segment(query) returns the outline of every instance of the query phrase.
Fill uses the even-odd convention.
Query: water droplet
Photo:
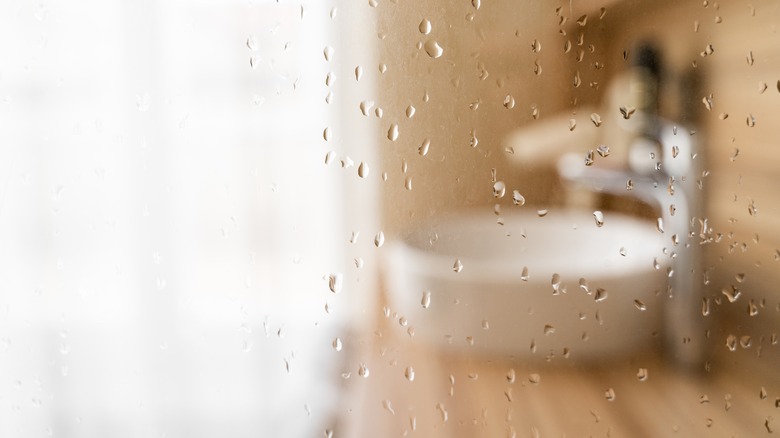
[[[481,4],[481,0],[471,0],[472,6],[477,10],[480,8]]]
[[[485,319],[483,319],[481,325],[483,329],[484,330],[488,330],[490,328],[489,325],[489,321]]]
[[[637,108],[632,107],[620,106],[619,110],[624,119],[629,120],[634,113],[635,113],[636,109]]]
[[[428,138],[424,139],[421,145],[418,149],[418,154],[421,156],[425,156],[428,154],[431,142]]]
[[[407,176],[405,179],[405,181],[404,186],[406,190],[411,191],[412,189],[412,178],[411,176]]]
[[[577,23],[581,26],[585,26],[587,23],[587,15],[583,15],[577,19]]]
[[[594,162],[594,152],[593,150],[589,150],[586,155],[585,160],[585,165],[587,166],[591,166]]]
[[[756,216],[758,213],[757,207],[756,206],[753,200],[750,200],[748,207],[748,211],[751,217],[752,216]]]
[[[331,132],[329,127],[326,127],[323,131],[323,137],[325,141],[329,141],[331,137]]]
[[[586,293],[590,295],[591,293],[591,291],[588,284],[586,279],[584,278],[580,278],[578,283],[580,288]]]
[[[374,240],[375,246],[378,248],[382,246],[385,240],[385,238],[383,232],[382,233],[381,231],[377,233]]]
[[[328,72],[326,76],[325,81],[326,86],[330,87],[335,81],[336,80],[336,76],[334,72]]]
[[[361,112],[364,116],[368,116],[371,108],[373,107],[374,103],[373,101],[364,101],[360,102],[359,107]]]
[[[554,326],[547,324],[546,324],[543,331],[545,335],[549,335],[555,333],[555,329]]]
[[[707,317],[710,313],[710,302],[709,298],[703,298],[702,301],[702,315]]]
[[[602,227],[604,224],[604,217],[602,212],[598,210],[593,212],[593,216],[598,227]]]
[[[627,256],[627,251],[625,247],[621,247],[619,250],[619,254],[624,257]]]
[[[326,46],[323,50],[323,54],[326,61],[330,61],[334,53],[334,49],[330,46]]]
[[[425,35],[429,34],[431,32],[432,28],[431,22],[427,19],[423,19],[418,26],[419,32]]]
[[[547,209],[538,209],[537,212],[537,216],[540,217],[544,217],[548,214],[549,210]]]
[[[513,192],[512,201],[514,205],[521,206],[525,204],[525,199],[522,195],[518,190],[514,190]]]
[[[329,288],[333,293],[337,293],[341,290],[343,283],[343,274],[339,273],[333,273],[328,276],[328,282]]]
[[[436,40],[429,40],[424,43],[424,49],[427,54],[432,58],[437,58],[441,57],[443,53],[443,49]]]
[[[503,102],[503,106],[507,109],[513,109],[515,105],[515,101],[514,97],[508,94],[509,95],[506,95]]]
[[[355,77],[356,81],[359,81],[361,78],[363,74],[363,68],[360,66],[356,66],[354,72]]]
[[[663,218],[658,217],[656,223],[658,232],[664,233],[664,223]]]
[[[476,148],[478,146],[479,142],[478,138],[477,138],[475,130],[471,130],[470,135],[471,136],[470,139],[469,144],[472,148]]]
[[[515,382],[516,378],[516,373],[514,369],[512,368],[507,372],[506,377],[507,382],[511,384]]]
[[[737,340],[736,336],[730,334],[729,336],[728,334],[726,341],[726,345],[729,350],[733,352],[736,351],[737,345]]]
[[[741,291],[732,285],[728,288],[723,288],[721,292],[727,298],[730,303],[733,303],[738,300],[741,295]]]
[[[705,106],[705,108],[709,111],[711,111],[713,107],[713,98],[711,94],[702,98],[702,102]]]
[[[592,113],[590,119],[591,117],[591,120],[596,127],[600,127],[602,123],[602,121],[600,115],[596,113]]]
[[[422,308],[429,308],[431,301],[431,292],[426,290],[427,291],[423,291],[421,300],[421,304]]]
[[[597,149],[598,154],[602,157],[606,157],[609,156],[610,152],[610,148],[606,145],[600,145]]]
[[[767,83],[763,81],[759,81],[758,86],[758,90],[759,94],[763,94],[768,88],[768,84]]]
[[[250,34],[247,38],[246,43],[247,48],[252,51],[257,51],[258,49],[258,45],[255,36],[251,35]]]
[[[530,373],[528,377],[528,381],[533,384],[539,384],[541,380],[541,378],[540,374],[536,373]]]
[[[358,372],[359,376],[360,376],[364,378],[368,378],[370,374],[370,370],[369,369],[364,363],[360,363]]]
[[[753,300],[750,300],[748,306],[748,315],[752,317],[757,315],[758,313],[758,307],[754,302]]]
[[[391,124],[390,128],[388,129],[387,138],[392,141],[396,141],[398,139],[399,133],[399,129],[397,124]]]
[[[359,177],[363,178],[367,177],[368,173],[369,173],[369,169],[368,165],[364,162],[361,162],[359,166],[358,167],[358,173]]]
[[[602,288],[597,288],[596,292],[594,296],[594,300],[597,302],[601,302],[607,299],[608,295],[606,290]]]
[[[456,258],[452,268],[454,272],[458,273],[462,271],[463,267],[461,260]]]
[[[642,382],[646,381],[648,377],[648,370],[645,368],[639,368],[637,374],[637,379]]]
[[[634,186],[633,180],[632,179],[628,179],[626,183],[626,190],[628,191],[633,190]]]
[[[441,403],[437,403],[436,405],[436,409],[440,412],[443,423],[448,421],[448,413],[443,404]]]
[[[576,121],[574,118],[570,118],[568,124],[569,122],[569,129],[570,131],[574,131],[576,127]]]
[[[405,368],[404,374],[405,378],[410,381],[414,381],[415,377],[415,372],[413,368],[414,367],[409,366]]]
[[[635,299],[634,302],[635,307],[639,310],[641,311],[645,311],[647,309],[645,303],[642,301],[638,299]]]
[[[560,291],[561,287],[561,278],[559,274],[558,273],[554,273],[551,278],[551,283],[553,290],[556,294]]]
[[[541,50],[541,43],[536,39],[534,39],[531,44],[531,48],[534,53],[539,53]]]
[[[605,390],[605,398],[609,401],[611,402],[614,401],[616,396],[613,388],[609,388],[606,392]]]
[[[493,196],[496,198],[501,198],[505,195],[506,189],[505,183],[502,181],[498,181],[493,184]]]
[[[527,282],[529,279],[529,271],[527,266],[524,266],[521,272],[520,279]]]

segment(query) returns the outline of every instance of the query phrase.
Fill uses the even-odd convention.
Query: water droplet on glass
[[[374,103],[373,101],[364,101],[360,102],[359,107],[361,112],[364,116],[368,116],[371,108],[373,107]]]
[[[405,378],[410,381],[414,381],[415,377],[415,372],[413,368],[414,367],[409,366],[405,368],[404,374]]]
[[[421,301],[421,306],[426,309],[429,308],[431,301],[431,292],[429,291],[423,291]]]
[[[523,281],[528,281],[529,279],[529,271],[527,266],[524,266],[521,272],[520,279]]]
[[[429,34],[431,32],[432,28],[431,22],[427,19],[423,19],[420,23],[418,28],[420,32],[421,33],[425,35]]]
[[[613,388],[609,388],[605,393],[605,398],[609,401],[611,402],[614,401],[616,396]]]
[[[359,166],[358,167],[358,173],[359,177],[363,178],[367,177],[368,173],[369,173],[369,169],[368,165],[364,162],[361,162]]]
[[[733,352],[736,351],[737,347],[737,337],[733,335],[728,335],[726,339],[726,345],[729,350]]]
[[[515,105],[515,101],[514,97],[510,95],[506,95],[503,102],[503,106],[507,109],[513,109]]]
[[[598,210],[593,212],[593,216],[598,227],[602,227],[604,224],[604,217],[602,212]]]
[[[541,380],[541,378],[540,374],[536,373],[530,373],[528,377],[528,381],[533,384],[539,384]]]
[[[534,53],[539,53],[541,50],[541,43],[536,39],[534,39],[531,44],[531,48]]]
[[[602,123],[602,121],[600,115],[596,113],[592,113],[590,119],[591,117],[591,120],[596,127],[600,127]]]
[[[407,176],[405,179],[404,186],[406,190],[411,191],[412,189],[412,178],[411,176]]]
[[[596,292],[594,296],[594,300],[597,302],[601,302],[607,299],[608,295],[606,290],[602,288],[597,288]]]
[[[436,40],[429,40],[424,43],[424,49],[427,54],[432,58],[437,58],[441,57],[443,53],[443,49]]]
[[[518,190],[514,190],[513,192],[512,201],[514,205],[521,206],[525,204],[525,199],[522,195]]]
[[[594,152],[593,150],[589,150],[586,155],[585,160],[585,165],[587,166],[591,166],[594,162]]]
[[[549,210],[547,209],[538,209],[537,212],[537,216],[540,217],[544,217],[548,214]]]
[[[252,51],[257,51],[258,49],[258,45],[255,36],[251,35],[250,34],[247,38],[246,43],[247,48]]]
[[[505,183],[502,181],[498,181],[493,184],[493,196],[496,198],[501,198],[505,195],[506,189]]]
[[[374,241],[375,245],[377,248],[382,246],[385,240],[383,232],[379,231],[375,237]]]
[[[326,127],[323,131],[323,137],[325,141],[329,141],[331,137],[331,132],[329,127]]]
[[[646,381],[648,377],[648,370],[645,368],[639,368],[637,374],[637,379],[642,382]]]
[[[727,298],[730,303],[733,303],[738,300],[741,295],[741,291],[732,285],[728,288],[723,288],[721,292]]]
[[[561,278],[559,274],[558,273],[554,273],[551,278],[551,284],[553,289],[555,293],[559,292],[559,291],[561,287]]]
[[[641,311],[645,311],[646,310],[646,306],[644,302],[638,299],[635,299],[634,302],[635,307],[639,310]]]
[[[586,293],[591,295],[591,291],[588,284],[586,279],[584,278],[580,278],[578,283],[580,288]]]
[[[624,119],[629,120],[634,113],[635,113],[636,109],[637,108],[632,107],[620,106],[619,110]]]
[[[713,107],[713,98],[711,94],[702,98],[702,102],[707,110],[711,111]]]
[[[514,369],[512,368],[507,372],[506,377],[507,382],[511,384],[515,382],[516,378],[516,373]]]
[[[323,54],[326,61],[330,61],[333,55],[334,51],[333,47],[327,46],[323,49]]]
[[[543,331],[545,335],[549,335],[555,333],[555,329],[554,326],[547,324],[544,327]]]
[[[662,233],[664,233],[664,223],[663,218],[658,217],[656,222],[657,230]]]
[[[397,124],[392,124],[388,130],[387,137],[388,139],[392,141],[396,141],[398,139],[399,133],[399,129]]]
[[[359,366],[358,375],[364,378],[368,378],[370,374],[370,371],[368,367],[363,363],[362,362]]]
[[[424,139],[421,145],[418,149],[418,154],[422,156],[426,156],[428,153],[431,144],[430,140],[426,138],[427,139]]]
[[[610,152],[610,148],[606,145],[600,145],[597,149],[598,154],[602,157],[606,157],[609,156]]]
[[[574,131],[576,127],[577,123],[576,124],[576,119],[572,118],[570,118],[568,123],[569,125],[569,129],[570,131]]]
[[[335,351],[340,352],[342,349],[342,342],[340,338],[336,337],[332,342],[332,347]]]
[[[343,275],[340,273],[333,273],[328,276],[328,282],[329,288],[333,293],[337,293],[341,290],[343,283]]]
[[[463,265],[460,259],[455,259],[454,263],[452,268],[454,272],[458,273],[462,271],[463,267]]]

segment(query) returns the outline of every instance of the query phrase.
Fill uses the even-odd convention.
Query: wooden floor
[[[657,355],[613,361],[596,366],[572,364],[563,358],[533,363],[446,354],[420,344],[397,325],[383,322],[369,338],[353,344],[348,374],[343,379],[346,396],[340,407],[342,414],[333,436],[362,437],[664,437],[754,437],[780,433],[780,380],[771,372],[765,372],[728,357],[714,357],[709,371],[694,372],[678,370],[664,363]],[[646,369],[646,379],[639,378],[640,368]],[[753,352],[736,352],[746,358]]]

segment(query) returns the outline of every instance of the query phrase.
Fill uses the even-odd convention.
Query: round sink
[[[551,355],[588,360],[609,358],[651,348],[660,342],[662,309],[668,278],[668,256],[664,255],[663,235],[653,223],[606,211],[601,226],[594,220],[593,211],[553,210],[542,217],[534,211],[521,210],[497,217],[490,211],[449,214],[417,228],[400,241],[388,245],[385,276],[389,303],[392,311],[414,328],[414,339],[447,349],[506,356],[547,358]]]

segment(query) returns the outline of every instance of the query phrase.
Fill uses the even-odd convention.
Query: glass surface
[[[0,4],[0,208],[0,437],[509,436],[760,436],[780,429],[777,333],[780,231],[778,125],[773,121],[780,108],[779,10],[775,2],[576,0],[562,2],[362,0],[134,1],[29,2],[13,0]]]

